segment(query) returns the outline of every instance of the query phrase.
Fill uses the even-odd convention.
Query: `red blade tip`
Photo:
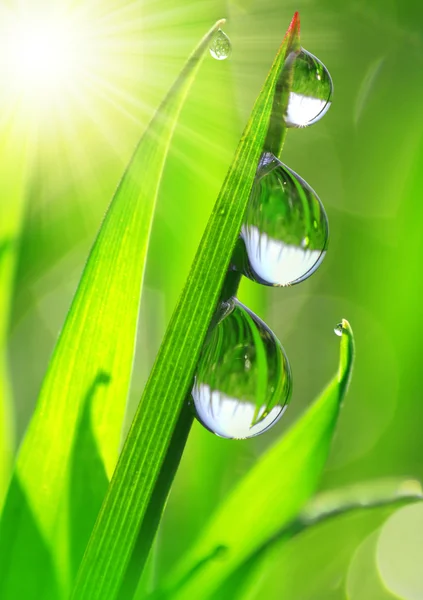
[[[300,20],[299,13],[300,12],[296,11],[293,17],[289,27],[288,30],[289,33],[293,33],[295,30],[299,35],[300,25]]]

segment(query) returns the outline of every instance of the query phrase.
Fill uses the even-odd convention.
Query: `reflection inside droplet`
[[[321,61],[303,48],[295,60],[293,79],[285,121],[287,126],[292,127],[305,127],[315,123],[326,114],[331,105],[331,99],[333,91],[333,85],[331,77],[328,71]]]
[[[254,281],[271,286],[283,286],[295,284],[308,278],[320,265],[325,255],[328,238],[328,222],[323,206],[314,191],[303,179],[272,155],[266,152],[262,158],[252,190],[241,232],[241,240],[234,254],[233,267]]]
[[[292,382],[289,364],[283,348],[274,334],[259,318],[236,299],[232,297],[223,307],[221,319],[209,334],[202,351],[195,378],[192,394],[197,418],[209,430],[222,437],[234,439],[244,439],[263,433],[275,424],[283,414],[290,397]]]
[[[282,415],[286,408],[278,406],[274,408],[263,419],[264,407],[259,410],[256,418],[259,422],[252,426],[255,419],[256,409],[255,404],[248,402],[243,402],[238,399],[227,396],[219,390],[212,390],[209,385],[199,384],[193,389],[194,401],[198,419],[211,431],[221,437],[236,439],[244,439],[262,433],[275,423]]]
[[[232,47],[229,37],[220,29],[219,29],[214,36],[210,45],[210,52],[211,56],[217,60],[225,60],[230,56]]]
[[[334,332],[337,336],[342,337],[343,330],[343,326],[342,323],[340,323],[334,328]]]

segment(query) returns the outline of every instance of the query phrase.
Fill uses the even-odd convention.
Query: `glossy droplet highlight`
[[[295,60],[294,67],[293,79],[285,121],[288,127],[305,127],[315,123],[323,117],[331,106],[331,100],[333,92],[333,85],[331,77],[328,71],[321,61],[307,51],[303,48]]]
[[[343,330],[343,326],[342,323],[340,323],[334,328],[334,332],[337,336],[342,337]]]
[[[254,281],[271,286],[283,286],[296,284],[308,278],[320,265],[325,255],[328,239],[328,223],[326,214],[322,204],[313,189],[298,175],[271,154],[265,153],[262,158],[252,190],[241,232],[241,239],[234,254],[233,267]]]
[[[217,60],[225,60],[230,56],[232,48],[230,40],[228,36],[220,29],[219,29],[214,36],[210,45],[210,52],[211,56]]]
[[[232,439],[244,439],[260,434],[272,427],[283,414],[290,397],[292,384],[290,367],[284,351],[279,341],[270,329],[259,318],[236,299],[232,297],[228,302],[222,303],[220,319],[209,334],[202,351],[195,378],[192,394],[197,418],[207,429],[221,437]]]

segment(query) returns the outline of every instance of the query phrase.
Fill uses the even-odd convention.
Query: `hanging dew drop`
[[[285,121],[288,127],[305,127],[313,124],[320,120],[330,108],[333,91],[333,85],[331,77],[328,71],[321,61],[302,48],[300,52],[295,60],[294,65],[293,81],[291,89]]]
[[[337,336],[342,337],[343,331],[343,327],[342,323],[340,323],[334,328],[334,332]]]
[[[265,153],[261,160],[253,186],[241,231],[241,235],[233,259],[233,268],[256,282],[271,286],[284,286],[296,284],[306,279],[314,273],[325,257],[329,231],[327,217],[322,204],[313,189],[293,171],[269,153]]]
[[[217,60],[221,61],[226,59],[230,56],[232,48],[230,40],[228,36],[220,29],[219,29],[213,38],[209,48],[211,56]]]
[[[259,318],[236,299],[232,297],[221,310],[220,320],[210,332],[202,351],[195,378],[192,394],[197,419],[208,429],[220,437],[232,439],[244,439],[258,435],[270,429],[282,416],[289,401],[292,385],[291,371],[286,355],[279,341],[273,333]]]

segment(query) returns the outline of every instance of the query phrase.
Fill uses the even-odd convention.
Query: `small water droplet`
[[[295,60],[293,79],[285,121],[288,127],[305,127],[315,123],[323,117],[331,106],[331,99],[333,92],[333,85],[331,77],[328,71],[321,61],[313,55],[302,48],[301,51]]]
[[[210,53],[212,57],[219,61],[227,59],[230,56],[232,48],[230,40],[228,36],[220,29],[216,33],[211,42],[210,47]]]
[[[236,299],[232,298],[224,304],[230,304],[230,310],[225,309],[224,316],[211,332],[203,348],[196,374],[192,393],[197,419],[209,430],[221,437],[233,439],[244,439],[263,433],[275,424],[284,412],[290,397],[292,382],[291,373],[287,357],[279,341],[270,329],[259,318]]]
[[[341,337],[343,333],[343,327],[342,323],[340,323],[334,328],[334,332],[337,336]]]
[[[308,278],[320,265],[326,253],[328,238],[328,222],[324,208],[314,190],[299,176],[271,154],[265,153],[262,158],[252,190],[241,232],[243,249],[234,257],[234,268],[254,281],[271,286],[283,286],[296,284]]]

